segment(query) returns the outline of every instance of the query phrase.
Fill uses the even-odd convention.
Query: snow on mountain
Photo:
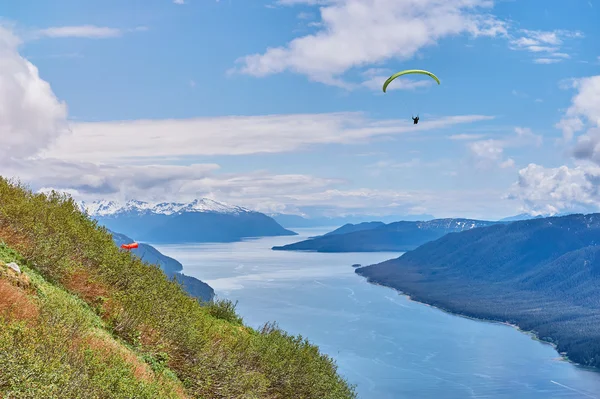
[[[163,202],[154,204],[142,201],[130,200],[123,204],[115,201],[103,200],[86,203],[84,200],[79,203],[80,208],[85,211],[91,216],[110,216],[127,213],[149,213],[169,215],[188,212],[209,212],[231,214],[247,213],[252,211],[242,207],[231,205],[205,198],[201,198],[188,203]]]
[[[459,231],[472,229],[474,228],[488,226],[497,222],[457,218],[448,218],[446,219],[437,219],[429,221],[421,222],[416,223],[418,229],[438,229],[443,228],[451,230],[457,230]]]

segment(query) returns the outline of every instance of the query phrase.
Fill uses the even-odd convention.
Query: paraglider
[[[407,74],[424,74],[434,79],[438,84],[439,86],[440,82],[440,81],[437,77],[437,76],[432,73],[428,71],[422,70],[418,70],[415,69],[411,70],[404,70],[396,73],[389,77],[385,82],[383,86],[383,92],[386,92],[387,86],[395,79],[400,76]]]
[[[391,76],[387,79],[383,85],[383,92],[385,93],[388,86],[393,80],[400,76],[407,74],[423,74],[429,76],[435,80],[439,86],[440,81],[437,76],[430,72],[429,71],[412,69],[413,70],[404,70],[396,73]],[[419,116],[415,117],[412,117],[413,123],[416,125],[419,121]]]
[[[138,248],[138,243],[134,242],[135,243],[126,244],[122,244],[121,247],[123,249],[130,251],[131,249]]]

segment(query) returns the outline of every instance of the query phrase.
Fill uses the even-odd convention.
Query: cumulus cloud
[[[571,101],[571,104],[563,117],[556,126],[563,131],[564,138],[568,141],[572,139],[574,134],[582,130],[587,126],[594,128],[600,127],[600,75],[577,79],[572,79],[567,82],[563,82],[563,88],[575,88],[577,92]]]
[[[559,30],[549,31],[532,30],[522,29],[510,40],[511,48],[515,50],[521,50],[528,51],[535,54],[534,63],[543,64],[548,64],[557,63],[569,58],[570,55],[562,51],[565,40],[576,38],[581,38],[584,36],[582,32],[578,31]]]
[[[40,78],[37,68],[19,54],[18,48],[20,41],[12,32],[4,27],[0,26],[0,164],[10,158],[24,158],[33,155],[50,144],[55,139],[67,131],[67,105],[57,99],[48,83]]]
[[[498,166],[501,168],[512,168],[515,164],[512,158],[504,159],[505,148],[512,148],[528,146],[540,146],[543,140],[542,136],[534,134],[529,128],[515,127],[515,134],[503,139],[493,139],[473,141],[466,145],[474,159],[476,166],[483,169]]]
[[[534,164],[529,164],[526,168],[520,169],[518,181],[513,185],[507,198],[521,201],[524,205],[523,210],[536,214],[554,214],[566,211],[587,213],[600,209],[600,166],[581,165],[571,168],[564,166],[556,168],[547,168]]]
[[[573,88],[577,91],[572,99],[571,104],[556,127],[562,130],[566,141],[571,141],[575,134],[585,130],[585,133],[578,136],[575,145],[568,150],[578,164],[574,167],[563,166],[556,168],[546,168],[540,165],[532,164],[519,171],[519,178],[510,191],[509,198],[520,200],[524,203],[525,210],[543,213],[555,213],[563,211],[577,211],[581,212],[598,211],[600,202],[600,75],[578,79],[571,79],[561,82],[562,89]]]
[[[72,125],[72,133],[62,137],[42,156],[77,161],[110,162],[125,162],[137,158],[181,157],[203,155],[235,155],[285,152],[303,149],[310,145],[344,143],[360,143],[372,138],[409,132],[440,129],[454,125],[492,119],[492,116],[476,115],[450,116],[431,120],[415,129],[409,120],[372,120],[361,113],[346,112],[340,113],[218,117],[175,120],[146,120],[93,123],[77,123]]]
[[[331,0],[324,1],[305,0],[280,0],[280,5],[320,5],[321,29],[316,33],[296,38],[284,46],[269,48],[262,54],[251,54],[237,60],[239,72],[259,77],[289,71],[306,75],[313,81],[348,88],[362,86],[345,81],[342,75],[352,68],[363,67],[394,59],[403,60],[411,58],[424,47],[436,45],[437,41],[446,37],[463,34],[474,36],[494,36],[506,34],[505,24],[483,11],[492,6],[492,2],[487,0]]]

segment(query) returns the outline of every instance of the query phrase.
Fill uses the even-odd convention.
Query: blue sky
[[[279,1],[193,0],[99,1],[58,0],[50,2],[18,0],[3,7],[4,34],[20,38],[21,44],[4,46],[16,59],[36,66],[29,78],[47,82],[51,89],[39,106],[20,107],[26,116],[7,123],[10,130],[41,139],[26,153],[9,152],[14,161],[4,169],[40,188],[62,188],[83,199],[187,200],[203,196],[268,212],[344,214],[348,213],[393,214],[428,213],[440,217],[458,216],[494,219],[525,211],[554,212],[569,210],[596,211],[599,203],[594,176],[598,175],[595,151],[573,156],[579,146],[594,148],[600,120],[600,85],[594,75],[600,75],[600,4],[595,0],[552,1],[424,0],[283,0]],[[414,75],[391,83],[387,93],[381,93],[382,80],[399,69],[429,69],[442,80],[439,86],[427,77]],[[51,118],[52,133],[33,122]],[[17,81],[19,75],[8,69],[0,76]],[[418,127],[411,124],[412,113],[422,116]],[[4,90],[7,103],[16,96]],[[59,102],[64,102],[67,111],[57,111]],[[43,110],[51,104],[56,114]],[[22,160],[32,157],[26,167]]]

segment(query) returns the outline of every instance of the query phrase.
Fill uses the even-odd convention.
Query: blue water
[[[165,245],[152,244],[162,252],[178,260],[184,265],[184,273],[205,281],[215,289],[218,297],[239,301],[237,309],[247,325],[258,327],[269,321],[275,321],[286,331],[306,337],[335,359],[341,374],[352,384],[356,384],[360,399],[434,398],[439,399],[468,398],[600,398],[600,373],[588,371],[561,360],[554,349],[509,326],[472,320],[448,314],[423,304],[417,303],[389,288],[373,285],[354,273],[353,264],[367,265],[398,257],[401,253],[358,253],[326,254],[302,252],[272,251],[270,247],[298,241],[312,235],[322,234],[332,229],[295,229],[302,235],[293,237],[272,237],[225,244]]]

